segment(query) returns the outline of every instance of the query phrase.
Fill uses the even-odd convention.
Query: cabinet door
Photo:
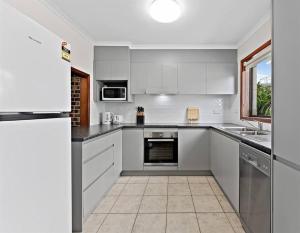
[[[107,61],[95,61],[94,66],[95,71],[94,75],[96,80],[111,80],[111,62]]]
[[[146,92],[149,94],[161,94],[162,92],[162,65],[160,64],[152,63],[148,63],[147,66],[147,88]]]
[[[116,177],[119,177],[121,172],[122,172],[122,130],[117,132],[112,135],[113,139],[114,149],[114,161]]]
[[[178,143],[179,141],[178,149],[179,169],[182,170],[197,170],[197,171],[201,170],[206,171],[210,170],[209,146],[209,130],[203,129],[179,129],[179,136]]]
[[[179,94],[206,94],[206,65],[201,63],[182,63],[178,65],[178,86]]]
[[[223,166],[222,177],[223,175],[222,184],[222,188],[237,211],[239,211],[239,142],[225,136],[221,135],[223,137],[222,142],[222,149],[223,153],[221,154],[222,160],[222,164],[219,166]]]
[[[130,66],[128,61],[112,61],[111,64],[111,80],[128,80],[129,78],[130,70]]]
[[[239,211],[239,142],[234,140],[215,131],[212,131],[211,136],[211,169],[215,177],[222,188],[237,211]]]
[[[131,93],[134,94],[144,94],[146,93],[147,81],[147,63],[132,63],[131,66]]]
[[[123,138],[122,136],[123,144],[123,170],[126,171],[134,171],[143,170],[144,152],[144,145],[143,130],[141,129],[124,129],[123,132]]]
[[[292,233],[299,232],[300,226],[300,204],[299,200],[300,194],[300,182],[299,184],[300,176],[300,171],[296,170],[281,163],[277,161],[274,161],[274,184],[273,188],[274,196],[273,200],[274,206],[273,213],[274,211],[274,222],[273,220],[274,228],[274,233]]]
[[[235,94],[235,84],[237,69],[236,71],[237,66],[234,64],[207,64],[207,94]]]
[[[214,176],[219,183],[222,183],[222,160],[221,156],[222,152],[221,141],[221,135],[215,131],[212,130],[211,133],[211,143],[210,141],[211,149],[211,170]]]
[[[177,65],[163,65],[162,85],[163,93],[168,94],[177,94],[178,92],[178,76]]]

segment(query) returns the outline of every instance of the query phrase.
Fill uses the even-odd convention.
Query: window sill
[[[241,116],[240,119],[242,120],[253,121],[267,123],[272,123],[272,119],[271,118],[257,117],[249,117]]]

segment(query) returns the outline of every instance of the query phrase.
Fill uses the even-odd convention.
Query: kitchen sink
[[[238,133],[243,136],[251,135],[255,135],[260,136],[270,135],[270,132],[266,131],[250,130],[252,131],[239,131]]]
[[[222,129],[231,131],[235,131],[236,133],[236,131],[241,132],[251,132],[256,130],[251,128],[245,127],[222,127]]]

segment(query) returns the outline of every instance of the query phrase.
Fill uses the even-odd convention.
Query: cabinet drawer
[[[100,178],[96,180],[96,182],[87,189],[83,194],[83,215],[86,216],[93,211],[96,207],[96,206],[103,197],[103,196],[109,189],[113,184],[114,182],[114,166],[112,165]]]
[[[90,159],[90,158],[95,156],[96,155],[101,153],[109,147],[113,145],[113,140],[112,135],[105,135],[105,136],[98,138],[95,139],[95,140],[87,142],[86,144],[83,144],[82,148],[83,162]]]
[[[83,188],[84,190],[90,185],[100,176],[112,165],[114,164],[114,147],[113,145],[109,145],[108,147],[91,157],[90,158],[83,161]]]

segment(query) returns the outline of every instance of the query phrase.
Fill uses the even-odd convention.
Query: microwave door
[[[126,88],[124,87],[103,87],[102,90],[102,100],[115,101],[122,101],[126,100]]]

